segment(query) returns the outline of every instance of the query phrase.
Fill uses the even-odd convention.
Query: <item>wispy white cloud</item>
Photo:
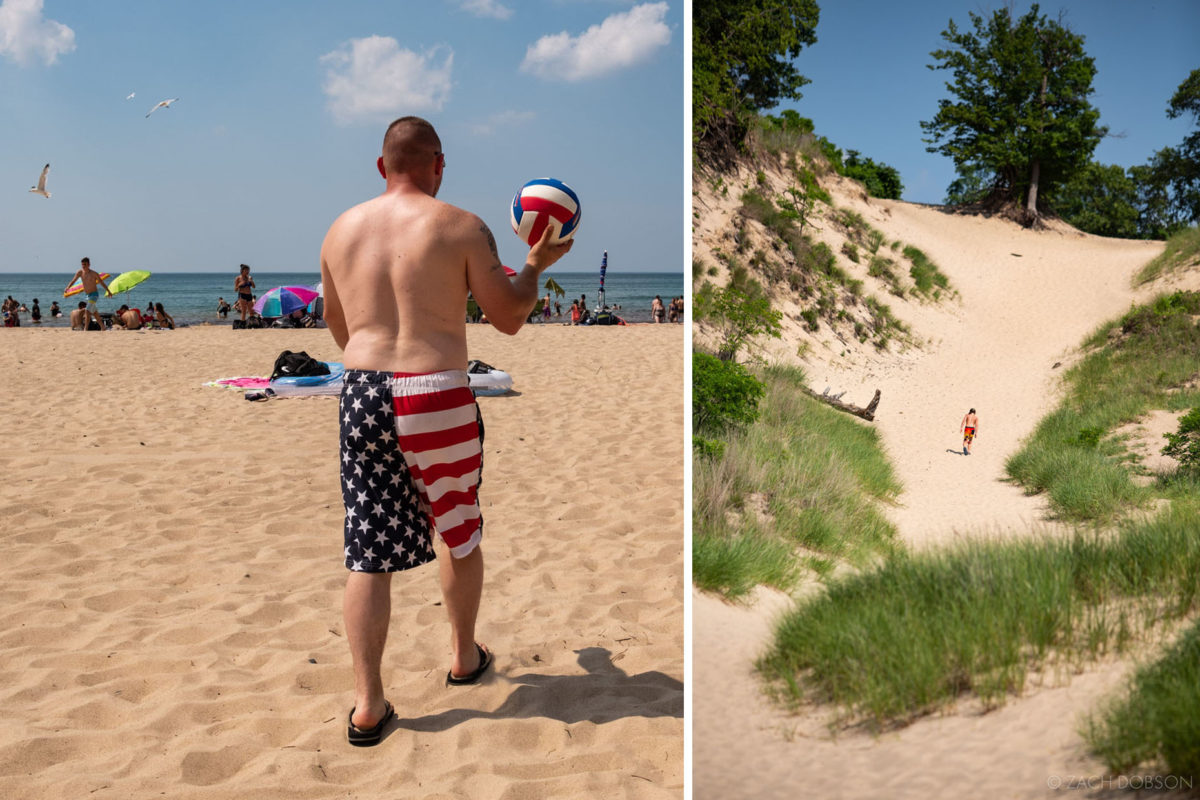
[[[489,136],[501,129],[515,127],[525,124],[536,118],[535,112],[508,110],[491,115],[485,121],[472,125],[472,134],[479,136]]]
[[[441,109],[449,96],[452,83],[451,76],[454,53],[448,46],[438,46],[419,54],[401,47],[395,39],[389,37],[372,36],[352,40],[341,48],[321,57],[321,62],[329,67],[323,88],[330,101],[330,108],[337,122],[346,123],[362,120],[375,121],[380,118]]]
[[[668,7],[666,2],[637,5],[626,12],[614,14],[576,37],[564,32],[543,37],[528,48],[520,69],[543,78],[576,81],[592,78],[632,66],[648,60],[656,50],[669,43],[671,34],[664,20]]]
[[[46,66],[55,63],[59,56],[75,50],[75,34],[72,29],[56,21],[45,19],[43,12],[43,0],[4,0],[0,5],[0,54],[23,66],[39,58]]]
[[[503,20],[509,19],[513,13],[512,9],[505,6],[496,0],[460,0],[459,4],[461,8],[477,16],[482,17]]]

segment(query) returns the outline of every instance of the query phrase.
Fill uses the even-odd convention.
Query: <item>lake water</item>
[[[122,303],[142,309],[149,303],[162,303],[178,324],[230,324],[235,315],[232,311],[228,320],[220,320],[216,313],[219,296],[232,304],[236,296],[233,287],[235,273],[157,273],[130,291],[108,300],[101,291],[100,312],[112,312]],[[609,306],[620,305],[619,315],[631,322],[650,322],[650,304],[655,295],[661,296],[665,305],[673,297],[685,295],[683,273],[645,272],[624,272],[610,268],[605,275],[605,301]],[[0,273],[0,298],[11,296],[30,307],[35,297],[40,301],[43,327],[67,326],[70,312],[82,298],[78,295],[63,299],[62,291],[71,273]],[[586,294],[588,307],[594,309],[598,300],[599,272],[556,272],[552,269],[542,277],[553,277],[565,291],[565,297],[557,298],[567,313],[572,299]],[[278,286],[313,286],[321,280],[318,272],[259,272],[252,272],[259,293]],[[51,301],[57,301],[64,314],[61,319],[51,319],[49,312]],[[29,313],[21,313],[22,326],[32,325]]]

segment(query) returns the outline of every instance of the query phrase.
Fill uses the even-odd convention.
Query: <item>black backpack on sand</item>
[[[324,362],[316,360],[304,351],[296,352],[285,350],[276,359],[271,377],[271,381],[282,377],[325,375],[331,374],[328,367]]]

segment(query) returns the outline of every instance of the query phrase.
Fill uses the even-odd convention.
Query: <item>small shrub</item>
[[[1177,432],[1163,434],[1168,441],[1167,445],[1163,448],[1162,453],[1180,461],[1181,467],[1190,470],[1200,470],[1200,407],[1196,407],[1181,418]]]
[[[1104,432],[1103,428],[1093,427],[1088,427],[1080,430],[1075,440],[1076,444],[1086,449],[1096,449]]]
[[[758,418],[758,404],[764,392],[764,386],[742,365],[733,361],[724,361],[706,353],[694,352],[693,357],[693,386],[692,397],[693,432],[700,434],[721,432],[753,423]]]
[[[860,258],[857,246],[853,242],[845,241],[840,251],[855,263],[860,263]]]
[[[811,332],[815,332],[819,329],[818,312],[814,307],[801,311],[801,316],[805,321],[806,325],[804,326]]]
[[[694,434],[692,438],[694,452],[698,458],[712,460],[718,460],[724,455],[724,442],[716,439],[708,439]]]

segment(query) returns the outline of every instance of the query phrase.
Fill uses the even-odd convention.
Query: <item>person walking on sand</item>
[[[342,609],[355,678],[355,703],[348,716],[347,739],[352,746],[377,745],[395,711],[384,695],[381,667],[390,616],[391,575],[434,559],[434,532],[448,551],[439,558],[439,576],[451,630],[452,652],[446,684],[475,684],[492,663],[493,653],[474,639],[483,581],[482,524],[477,494],[482,468],[482,419],[468,384],[466,326],[463,310],[469,291],[497,330],[512,335],[521,328],[538,300],[538,276],[571,250],[571,243],[552,245],[550,229],[531,247],[522,270],[511,281],[505,274],[492,233],[478,216],[436,199],[447,166],[440,139],[430,122],[408,115],[388,126],[377,167],[387,184],[382,194],[347,210],[332,223],[321,248],[321,267],[328,327],[343,355],[345,370],[340,405],[341,486],[345,510],[343,553],[348,574]]]
[[[652,318],[655,323],[662,323],[665,315],[665,308],[659,295],[656,295],[653,300],[651,309],[652,313]]]
[[[254,300],[253,290],[256,285],[250,274],[250,267],[246,264],[240,264],[239,274],[235,278],[234,286],[238,298],[235,302],[235,306],[241,313],[241,320],[244,324],[249,314],[253,308]]]
[[[979,426],[978,419],[975,408],[970,408],[969,412],[965,415],[960,425],[960,430],[963,434],[963,455],[970,455],[972,442],[978,434]]]
[[[64,294],[78,278],[81,282],[86,299],[87,314],[98,326],[101,331],[104,327],[99,316],[97,304],[99,292],[96,287],[97,283],[104,286],[107,298],[113,297],[105,281],[95,272],[91,269],[89,257],[82,257],[81,262],[81,267],[73,276],[64,290]]]

